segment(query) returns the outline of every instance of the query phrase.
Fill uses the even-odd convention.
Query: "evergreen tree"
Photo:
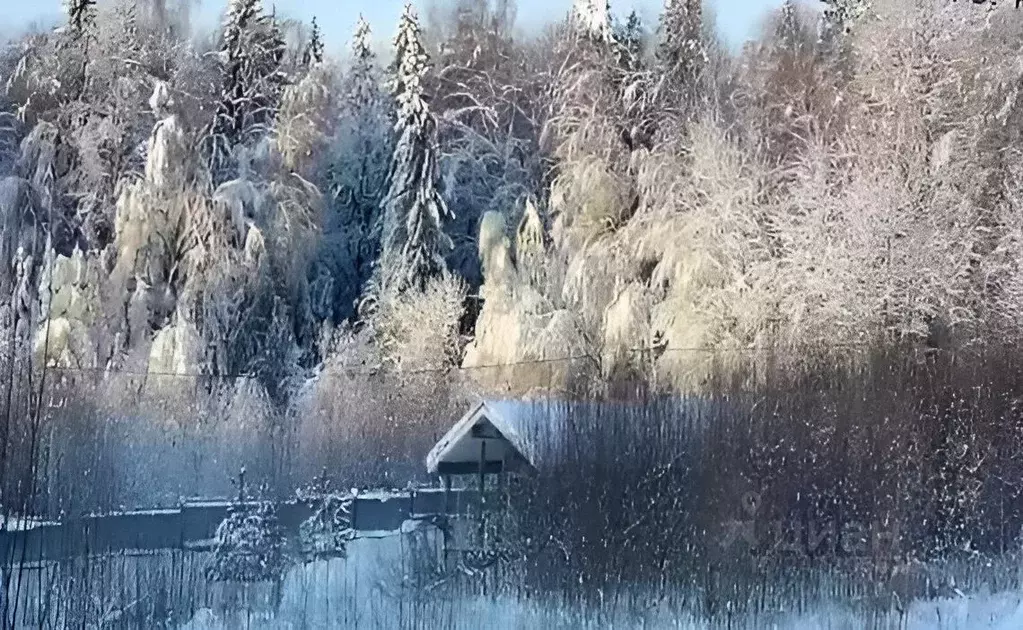
[[[228,167],[232,149],[265,133],[275,117],[285,80],[280,68],[285,48],[283,38],[274,16],[265,14],[260,0],[231,0],[226,15],[220,52],[222,75],[222,91],[210,136],[213,143],[211,154],[211,169],[215,185],[233,176]]]
[[[579,33],[591,41],[604,44],[612,44],[615,40],[610,17],[610,8],[607,0],[575,0],[573,7],[573,20]]]
[[[644,41],[643,23],[634,9],[627,18],[624,24],[619,24],[616,30],[616,39],[619,43],[621,63],[626,70],[634,72],[642,68],[642,61]]]
[[[624,53],[612,26],[607,0],[575,0],[569,23],[574,36],[567,39],[568,48],[563,48],[562,52],[569,61],[564,72],[560,72],[554,91],[554,111],[558,113],[551,117],[550,124],[559,137],[558,143],[569,146],[575,142],[567,142],[581,127],[580,122],[597,112],[605,120],[612,121],[615,126],[621,127],[624,117],[624,91],[633,79],[623,69]]]
[[[314,500],[315,512],[299,526],[299,544],[300,552],[307,561],[347,557],[347,543],[354,538],[352,511],[354,497],[350,495],[342,496],[332,492],[328,492]]]
[[[381,88],[381,79],[376,57],[371,48],[371,34],[369,24],[360,16],[351,46],[352,63],[342,82],[340,117],[326,176],[329,208],[324,229],[324,250],[319,258],[323,266],[314,282],[315,291],[314,308],[318,316],[340,321],[352,317],[359,292],[368,280],[380,252],[381,228],[381,199],[386,190],[388,165],[391,155],[391,125],[389,108]]]
[[[83,36],[95,24],[95,10],[96,0],[65,0],[64,6],[68,17],[68,32],[72,39],[76,40]]]
[[[658,59],[666,86],[673,90],[685,91],[691,94],[707,59],[703,38],[702,9],[701,0],[667,0],[660,24],[660,44],[658,50]]]
[[[303,54],[303,65],[307,67],[315,63],[322,63],[323,59],[324,46],[322,40],[320,31],[315,16],[312,20],[310,39]]]
[[[360,14],[354,34],[352,44],[352,66],[344,87],[346,101],[359,115],[366,114],[378,110],[382,100],[380,91],[376,57],[371,47],[372,40],[370,26]]]
[[[398,135],[388,174],[388,192],[381,204],[384,215],[383,248],[377,290],[400,292],[410,289],[422,289],[428,279],[445,269],[444,255],[452,243],[443,230],[442,223],[453,218],[438,190],[438,166],[436,122],[424,98],[423,82],[428,70],[428,56],[423,47],[419,25],[411,4],[407,4],[400,20],[399,31],[395,41],[395,59],[392,68],[391,88],[397,107],[396,131]]]
[[[445,149],[441,164],[444,180],[445,201],[456,218],[444,226],[455,246],[446,258],[449,269],[459,274],[474,288],[483,281],[476,242],[481,218],[488,210],[502,211],[514,206],[532,175],[520,155],[536,156],[534,121],[527,113],[533,102],[527,95],[535,78],[530,76],[524,51],[516,45],[512,35],[514,12],[508,3],[500,0],[458,0],[448,17],[454,22],[450,34],[440,43],[441,55],[437,65],[444,70],[431,76],[428,90],[432,110],[441,118],[456,121],[438,128],[440,143]]]
[[[460,76],[453,81],[465,81],[471,79],[472,72],[493,72],[502,70],[501,65],[513,55],[510,31],[514,14],[506,2],[492,3],[488,0],[458,0],[451,16],[454,24],[451,34],[440,44],[440,64],[445,70],[445,76],[453,71]]]
[[[781,8],[781,16],[777,26],[776,37],[777,41],[783,50],[794,52],[800,47],[800,38],[801,26],[793,0],[785,0]]]
[[[371,48],[371,32],[368,23],[360,16],[352,43],[353,65],[345,83],[344,103],[353,126],[349,129],[355,134],[357,161],[350,188],[355,214],[352,218],[359,223],[368,236],[367,243],[375,254],[380,242],[380,207],[381,189],[385,187],[387,174],[385,155],[390,152],[388,128],[391,122],[380,86],[380,79],[376,57]],[[359,265],[369,264],[371,257],[361,256]]]
[[[284,553],[284,539],[274,506],[269,503],[263,503],[254,509],[242,505],[232,506],[227,517],[220,524],[215,532],[213,553],[206,568],[207,577],[213,581],[259,582],[279,579],[286,568]]]
[[[64,0],[64,8],[69,21],[66,26],[58,30],[59,36],[55,42],[58,53],[57,67],[68,72],[57,81],[62,85],[61,91],[66,99],[62,114],[79,124],[83,119],[81,112],[73,113],[69,103],[82,100],[89,84],[90,59],[95,55],[89,50],[96,37],[96,0]]]
[[[138,7],[136,3],[132,3],[119,6],[116,12],[121,26],[121,41],[133,55],[137,55],[141,47],[141,40],[138,22]]]
[[[820,40],[825,43],[834,43],[840,38],[848,33],[854,22],[863,16],[869,8],[869,0],[822,0],[825,6],[821,19],[820,32]]]

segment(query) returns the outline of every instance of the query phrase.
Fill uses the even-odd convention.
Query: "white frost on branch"
[[[573,7],[573,18],[581,33],[597,41],[609,43],[615,41],[610,16],[607,0],[575,0]]]

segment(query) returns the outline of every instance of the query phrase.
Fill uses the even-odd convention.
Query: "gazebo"
[[[473,407],[440,439],[427,456],[426,463],[428,473],[439,475],[449,481],[451,476],[472,474],[481,475],[508,472],[530,472],[535,470],[536,464],[533,446],[523,434],[520,413],[516,413],[511,401],[488,402],[484,400]]]
[[[585,434],[590,423],[628,421],[631,413],[673,414],[686,423],[685,429],[698,432],[707,429],[719,414],[729,412],[728,402],[697,397],[666,397],[657,400],[638,402],[581,401],[548,398],[528,400],[512,399],[489,399],[474,404],[444,435],[429,452],[425,461],[428,474],[440,476],[445,492],[443,515],[446,556],[449,536],[458,541],[477,539],[479,544],[470,544],[469,550],[486,549],[489,541],[483,524],[489,521],[487,506],[506,507],[511,498],[505,491],[506,478],[532,475],[542,469],[555,468],[574,453],[575,439]],[[453,515],[466,513],[450,509],[452,477],[475,477],[467,486],[477,485],[478,534],[473,534],[472,527],[461,533],[458,528],[470,522]],[[498,501],[486,493],[488,477],[497,481]]]
[[[539,416],[549,418],[548,414],[532,412],[532,404],[524,401],[501,400],[478,402],[450,428],[429,453],[426,459],[427,472],[441,477],[445,492],[444,505],[445,541],[444,556],[449,557],[449,539],[453,539],[456,545],[469,544],[462,555],[481,555],[473,563],[487,564],[488,537],[485,526],[488,502],[499,508],[505,503],[506,479],[508,475],[530,475],[537,471],[538,463],[535,431],[531,430],[531,422]],[[477,488],[475,504],[476,528],[472,528],[472,519],[456,516],[462,512],[450,506],[452,477],[474,476]],[[488,476],[497,477],[498,497],[487,498],[486,481]]]
[[[663,398],[640,403],[626,402],[579,401],[546,398],[529,400],[513,399],[489,399],[476,403],[448,430],[426,456],[427,473],[441,476],[448,485],[451,476],[476,475],[482,480],[486,475],[505,473],[531,474],[540,468],[556,464],[571,443],[571,436],[586,430],[578,422],[585,419],[606,418],[611,421],[633,412],[677,415],[680,420],[687,418],[687,430],[701,431],[712,425],[713,419],[723,413],[734,413],[727,402],[708,398],[683,396]]]

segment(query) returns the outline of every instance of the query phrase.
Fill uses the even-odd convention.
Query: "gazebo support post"
[[[450,526],[452,513],[450,497],[451,495],[451,474],[442,474],[443,485],[444,489],[443,514],[442,518],[445,528],[442,532],[442,551],[445,570],[450,570],[449,550]]]
[[[498,475],[498,491],[501,502],[507,503],[506,490],[507,460],[507,452],[506,450],[502,457],[501,469]]]
[[[481,442],[479,466],[478,486],[479,498],[479,546],[481,551],[486,548],[485,533],[485,520],[486,516],[485,509],[485,500],[484,496],[485,480],[486,448],[486,441],[484,438]],[[487,592],[486,583],[486,575],[485,573],[480,576],[483,595],[486,596]]]
[[[483,545],[485,502],[484,496],[485,474],[486,450],[486,441],[481,439],[478,482],[478,498],[480,521],[479,527],[480,539],[480,544]]]

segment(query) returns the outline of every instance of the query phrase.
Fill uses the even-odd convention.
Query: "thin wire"
[[[373,375],[388,372],[398,375],[461,372],[520,366],[549,364],[583,360],[597,361],[597,357],[591,354],[583,354],[471,366],[452,366],[394,370],[390,370],[383,367],[367,367],[363,364],[334,366],[334,369],[342,370],[349,374]],[[59,367],[51,366],[46,369],[67,373],[96,373],[145,377],[170,377],[220,380],[254,378],[254,373],[237,373],[217,374],[157,371],[138,371],[97,367]],[[666,348],[631,348],[623,351],[627,353],[655,352],[661,354],[688,352],[697,352],[713,354],[743,352],[753,353],[760,351],[778,350],[776,346],[718,348],[698,347]],[[805,344],[819,348],[832,349],[865,349],[877,346],[869,342],[845,342],[847,343]]]

